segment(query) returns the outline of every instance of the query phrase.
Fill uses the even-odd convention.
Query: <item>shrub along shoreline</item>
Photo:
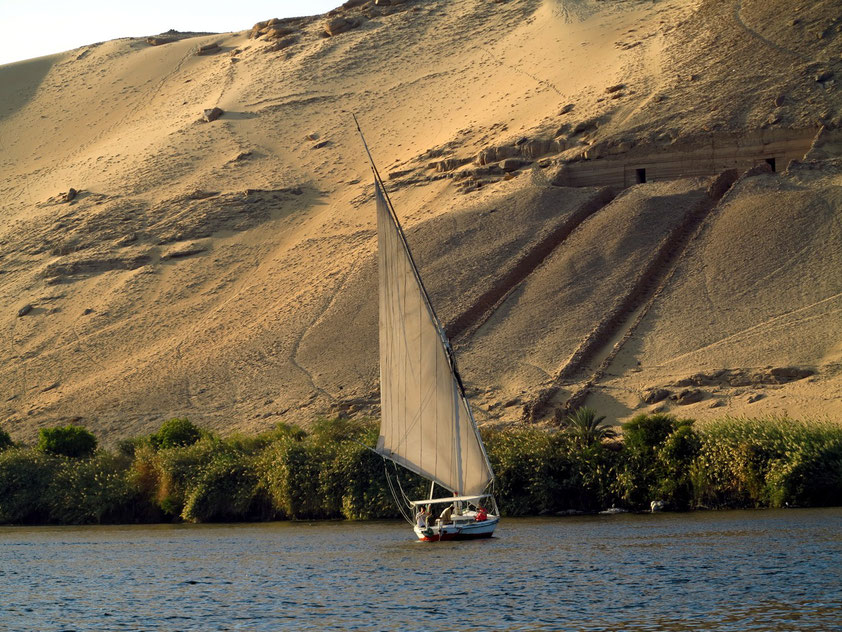
[[[264,435],[219,437],[182,418],[174,418],[153,435],[121,442],[114,452],[98,449],[95,436],[80,427],[42,429],[37,446],[16,445],[0,428],[0,524],[69,524],[250,521],[294,519],[337,519],[360,520],[400,517],[388,489],[383,460],[366,447],[374,445],[379,430],[372,420],[322,419],[309,432],[282,424]],[[552,430],[530,427],[484,430],[482,434],[497,478],[495,493],[504,516],[546,515],[573,511],[592,512],[613,506],[645,511],[652,500],[662,500],[668,510],[842,505],[842,427],[828,422],[804,422],[782,418],[748,419],[726,417],[698,428],[692,421],[661,414],[639,416],[624,425],[622,438],[617,440],[591,409],[581,409]],[[427,481],[401,470],[400,482],[407,495],[420,498],[428,492]]]

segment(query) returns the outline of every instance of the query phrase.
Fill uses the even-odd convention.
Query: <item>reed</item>
[[[126,476],[125,466],[121,459],[102,451],[90,458],[83,459],[50,454],[37,449],[16,446],[0,453],[0,523],[55,524],[87,524],[148,521],[148,513],[141,498]]]
[[[726,417],[706,425],[701,433],[701,451],[693,466],[692,473],[697,505],[720,507],[770,506],[775,507],[799,505],[807,506],[842,505],[842,428],[828,421],[803,421],[780,417],[756,419]]]
[[[619,463],[619,456],[613,446],[594,436],[583,445],[582,433],[576,428],[571,432],[564,430],[548,430],[530,427],[483,431],[483,437],[497,480],[495,491],[506,515],[528,515],[545,514],[568,510],[594,510],[613,503],[618,496],[614,481]]]
[[[74,457],[5,442],[0,447],[0,523],[76,523],[186,521],[198,522],[285,519],[342,519],[357,520],[398,517],[381,459],[367,447],[375,444],[379,432],[375,420],[319,419],[309,432],[283,424],[261,435],[221,438],[182,419],[149,436],[124,441],[113,454],[101,449],[89,455]],[[842,505],[842,428],[830,422],[793,420],[785,418],[748,419],[728,417],[702,425],[665,415],[642,415],[627,423],[621,441],[570,424],[560,429],[543,429],[532,426],[483,430],[483,438],[497,478],[495,493],[505,515],[550,514],[570,510],[594,511],[613,505],[646,510],[651,500],[664,500],[670,509]],[[422,498],[429,490],[421,478],[401,470],[396,479],[407,496]],[[391,466],[387,467],[394,483],[396,474]]]

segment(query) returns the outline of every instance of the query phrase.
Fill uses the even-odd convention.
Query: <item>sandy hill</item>
[[[836,1],[792,3],[781,0],[413,0],[385,3],[351,1],[327,15],[260,23],[251,32],[205,35],[170,33],[147,39],[121,39],[0,68],[0,421],[15,437],[29,439],[42,427],[75,420],[110,440],[151,431],[165,418],[181,414],[222,432],[260,430],[281,421],[305,424],[319,414],[376,414],[378,384],[372,177],[349,112],[356,112],[407,231],[432,298],[452,338],[481,422],[540,421],[583,401],[620,420],[643,410],[663,409],[700,418],[728,413],[842,417],[842,167],[835,129],[842,123],[842,25]]]

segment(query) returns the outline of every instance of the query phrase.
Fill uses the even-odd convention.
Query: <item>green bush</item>
[[[395,518],[400,515],[389,489],[383,459],[370,450],[358,444],[348,442],[343,444],[326,466],[324,478],[326,482],[323,488],[331,500],[331,505],[336,507],[343,518],[351,520],[363,520]],[[400,477],[400,485],[413,500],[426,497],[429,482],[416,475],[403,470],[396,475]],[[389,467],[390,471],[394,473],[394,468]]]
[[[674,416],[667,414],[639,414],[623,426],[623,433],[624,443],[627,448],[638,449],[645,451],[653,451],[664,443],[669,435],[680,425],[691,425],[693,421],[679,421]]]
[[[378,434],[378,424],[366,419],[354,420],[336,418],[316,420],[310,434],[285,426],[278,427],[259,459],[261,481],[270,499],[275,516],[292,519],[333,518],[366,519],[396,517],[400,515],[389,490],[382,459],[364,446],[373,445]],[[401,488],[410,496],[423,497],[425,484],[423,479],[401,469],[399,475]]]
[[[173,418],[164,422],[156,434],[150,435],[150,441],[153,446],[159,449],[167,449],[177,447],[183,447],[192,445],[201,439],[202,431],[186,418]]]
[[[149,443],[149,437],[131,437],[133,438],[122,439],[117,442],[117,454],[131,461],[134,457],[137,450],[142,446]]]
[[[13,448],[0,453],[0,523],[61,524],[86,524],[106,522],[127,522],[144,521],[146,517],[144,503],[130,483],[122,466],[116,457],[103,453],[84,459],[54,455],[31,448]]]
[[[143,521],[149,510],[130,483],[118,457],[105,453],[101,453],[89,459],[81,460],[56,457],[58,462],[45,495],[50,515],[50,522],[65,524],[90,524]]]
[[[165,449],[146,451],[136,458],[133,466],[135,479],[146,481],[145,491],[152,494],[150,500],[170,519],[181,520],[186,502],[201,469],[212,461],[215,453],[224,447],[219,441],[207,438],[187,446],[178,446]]]
[[[831,423],[801,422],[785,418],[745,419],[727,417],[704,426],[699,456],[694,463],[693,476],[697,504],[714,507],[733,507],[842,504],[842,428]]]
[[[583,470],[582,466],[594,466],[596,460],[602,456],[606,448],[600,444],[583,449],[578,435],[572,436],[564,432],[548,432],[534,427],[502,430],[489,430],[483,433],[488,455],[497,479],[495,489],[500,506],[505,515],[528,515],[552,513],[560,510],[588,508],[595,506],[600,492],[589,487],[592,480]]]
[[[619,481],[623,503],[634,509],[647,509],[653,500],[663,500],[673,509],[689,509],[691,498],[690,466],[695,455],[693,422],[689,420],[680,420],[671,415],[663,414],[640,414],[625,424],[623,431],[623,466]]]
[[[97,446],[97,439],[92,433],[80,426],[69,425],[64,427],[57,427],[39,430],[37,449],[45,453],[73,458],[87,458],[93,455]]]
[[[309,435],[313,443],[326,447],[334,447],[341,443],[350,441],[359,442],[365,438],[376,439],[379,425],[369,419],[363,418],[349,418],[338,417],[334,418],[320,418],[315,421]]]
[[[653,494],[655,500],[663,500],[671,510],[686,510],[691,508],[694,497],[694,492],[691,472],[693,464],[701,449],[701,438],[692,426],[692,422],[686,420],[678,422],[675,428],[657,449],[657,457],[660,464],[659,477],[655,484]]]
[[[572,447],[578,445],[562,433],[548,433],[542,440],[534,440],[537,459],[529,488],[534,513],[547,514],[581,505],[582,479],[576,467]]]
[[[1,428],[0,429],[0,452],[4,450],[13,446],[14,444],[10,435],[8,432]]]
[[[540,502],[533,496],[535,475],[538,468],[544,435],[541,431],[529,428],[504,431],[495,430],[486,432],[485,440],[488,456],[497,479],[495,488],[501,508],[507,515],[516,516],[534,513]]]
[[[317,420],[306,442],[311,445],[320,460],[319,477],[319,493],[323,499],[323,510],[327,516],[353,519],[396,518],[400,514],[391,493],[387,479],[387,471],[398,493],[404,493],[413,499],[427,497],[429,482],[417,475],[389,464],[367,447],[375,445],[379,432],[379,423],[370,419],[356,419],[336,418]]]
[[[577,503],[570,507],[586,511],[599,510],[619,504],[622,500],[622,468],[625,455],[620,444],[614,443],[605,444],[600,442],[592,445],[584,450],[574,453],[574,470],[581,478],[580,494]]]
[[[317,447],[303,441],[283,440],[275,442],[264,451],[261,466],[262,478],[274,508],[281,517],[291,519],[307,519],[332,517],[327,509],[320,493],[320,484],[321,456]]]
[[[770,504],[775,507],[790,506],[842,506],[842,437],[835,436],[821,446],[811,443],[802,446],[784,462],[772,467],[766,477],[769,488]]]
[[[58,466],[58,459],[48,454],[28,448],[11,448],[0,452],[0,523],[22,524],[49,523],[51,516],[48,502],[47,491],[55,477]]]
[[[286,424],[255,437],[235,436],[222,440],[198,429],[185,419],[173,419],[150,437],[123,441],[114,454],[96,450],[96,439],[84,429],[72,427],[42,430],[37,448],[10,447],[0,450],[0,523],[85,523],[178,520],[196,521],[339,518],[360,520],[398,516],[384,468],[410,499],[425,498],[430,484],[422,478],[385,462],[369,448],[378,437],[378,424],[371,420],[317,419],[310,433]],[[623,441],[603,442],[601,419],[592,411],[585,411],[583,424],[573,421],[560,431],[528,427],[483,430],[483,437],[497,479],[495,492],[504,515],[535,515],[569,509],[596,510],[615,504],[645,510],[650,500],[665,500],[672,509],[801,505],[842,505],[842,428],[833,424],[798,422],[786,419],[723,419],[696,429],[692,422],[667,415],[640,415],[626,425]]]
[[[269,432],[257,436],[267,445],[273,441],[289,439],[297,441],[301,441],[307,436],[307,432],[300,428],[287,423],[280,422]]]
[[[209,461],[198,469],[188,491],[181,517],[186,520],[196,522],[258,520],[269,519],[273,514],[268,496],[260,485],[259,476],[252,457],[233,450],[229,451],[225,450],[214,453]]]

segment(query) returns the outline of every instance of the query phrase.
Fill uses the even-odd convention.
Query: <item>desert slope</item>
[[[166,44],[124,38],[0,68],[0,395],[0,422],[17,438],[31,438],[41,426],[76,420],[110,440],[150,431],[168,416],[183,415],[221,431],[260,430],[280,421],[300,423],[337,411],[376,414],[377,379],[374,215],[370,171],[349,112],[356,112],[418,256],[426,284],[460,354],[461,368],[484,422],[517,422],[536,400],[544,402],[533,419],[549,417],[575,393],[619,419],[653,407],[642,400],[649,388],[669,386],[699,372],[794,367],[813,373],[810,378],[738,387],[711,382],[702,401],[684,406],[671,399],[655,405],[699,416],[764,411],[840,416],[840,396],[840,174],[832,128],[839,126],[842,37],[835,3],[686,0],[539,0],[415,2],[380,8],[369,3],[277,24],[284,34],[236,33],[172,37]],[[706,193],[715,173],[621,187],[600,179],[606,161],[668,153],[725,138],[794,136],[808,146],[822,127],[827,149],[787,172],[743,175],[729,192]],[[576,372],[564,370],[569,356],[612,313],[611,324]],[[584,166],[597,175],[593,187],[564,187],[564,172]],[[346,17],[352,29],[327,37],[324,23]],[[225,112],[211,123],[198,120],[213,106]],[[677,176],[696,164],[679,152]]]

